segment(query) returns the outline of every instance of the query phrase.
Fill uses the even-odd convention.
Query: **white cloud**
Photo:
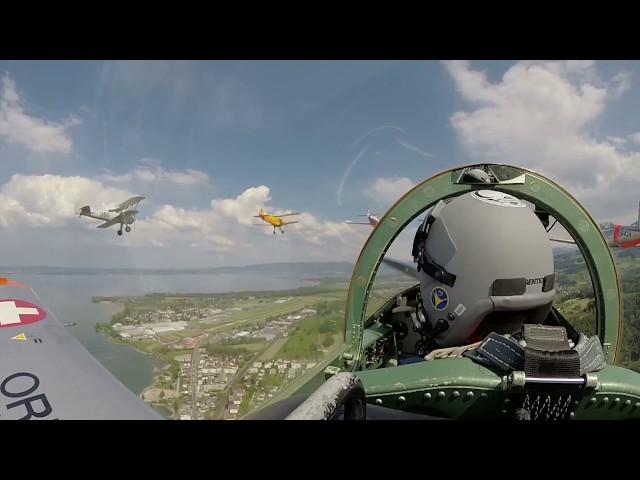
[[[415,183],[408,178],[404,177],[378,177],[373,183],[373,184],[364,191],[365,195],[377,202],[387,205],[389,205],[393,203],[415,186]]]
[[[635,132],[635,133],[628,135],[628,137],[633,143],[640,144],[640,132]]]
[[[190,210],[168,205],[164,205],[156,211],[149,217],[137,221],[135,235],[127,236],[128,246],[140,246],[149,245],[166,247],[173,246],[178,248],[187,246],[204,250],[226,251],[242,245],[241,241],[230,239],[220,233],[221,218],[210,210]]]
[[[134,195],[126,191],[103,186],[100,182],[79,176],[69,177],[53,175],[26,175],[14,174],[8,183],[3,186],[0,195],[4,199],[0,202],[4,205],[3,210],[8,208],[14,213],[8,217],[10,221],[5,218],[6,223],[26,223],[33,226],[51,225],[56,226],[64,224],[81,206],[91,205],[92,209],[104,210],[113,206]]]
[[[67,177],[55,175],[15,175],[0,189],[0,230],[15,236],[26,235],[32,239],[41,237],[43,248],[53,239],[85,248],[145,248],[144,256],[155,255],[160,265],[171,264],[174,255],[192,262],[205,253],[215,256],[224,264],[242,264],[264,261],[266,256],[287,261],[353,259],[370,231],[366,229],[352,229],[346,224],[322,220],[312,214],[303,212],[295,218],[299,223],[288,226],[285,235],[272,236],[272,228],[259,228],[251,225],[262,221],[252,218],[262,206],[269,212],[284,213],[283,209],[269,205],[270,189],[264,185],[249,188],[234,198],[212,199],[209,208],[197,209],[182,208],[174,205],[163,205],[149,212],[152,202],[148,201],[142,204],[131,233],[119,237],[115,235],[115,228],[105,231],[95,231],[99,221],[86,218],[78,219],[76,212],[82,205],[90,205],[92,209],[103,211],[134,195],[127,191],[107,186],[96,180],[79,176]],[[36,227],[38,232],[47,232],[35,237],[29,233]],[[57,259],[51,259],[53,265]]]
[[[608,136],[606,137],[608,141],[617,145],[622,145],[626,143],[626,139],[621,137],[612,136]]]
[[[241,194],[234,199],[216,199],[212,200],[211,205],[212,209],[223,216],[235,218],[241,225],[250,225],[257,219],[251,218],[256,215],[260,208],[264,208],[266,203],[271,199],[270,194],[270,189],[263,185],[262,186],[252,187],[247,189]]]
[[[346,245],[350,244],[361,245],[365,237],[363,229],[357,230],[353,229],[345,223],[326,221],[321,220],[309,213],[303,213],[295,218],[300,222],[289,227],[307,242],[314,245],[325,245],[329,242],[339,242]],[[325,251],[325,254],[330,252]]]
[[[607,82],[599,79],[594,62],[519,62],[508,69],[500,81],[491,84],[483,72],[473,69],[468,61],[445,62],[445,67],[452,77],[460,94],[474,106],[471,110],[453,113],[451,123],[469,153],[475,160],[500,162],[523,166],[550,176],[565,186],[600,217],[626,213],[637,203],[637,180],[640,174],[640,155],[622,150],[618,137],[610,137],[608,141],[599,141],[589,129],[605,110],[608,101],[622,94],[630,86],[628,74],[617,75]]]
[[[208,182],[209,178],[205,172],[192,169],[187,169],[184,171],[176,171],[168,170],[161,166],[159,161],[152,159],[142,159],[139,164],[131,172],[121,175],[104,174],[102,177],[105,181],[116,183],[124,183],[138,181],[145,183],[172,183],[182,185],[194,185]]]
[[[611,89],[613,98],[619,98],[627,91],[631,88],[631,81],[630,74],[624,72],[620,72],[612,78],[610,83],[612,88]]]
[[[24,103],[17,90],[15,82],[10,76],[5,75],[2,80],[2,91],[0,95],[0,135],[6,142],[19,144],[35,152],[48,153],[60,153],[67,154],[71,152],[73,143],[68,133],[68,129],[81,123],[79,119],[74,117],[60,122],[52,122],[29,115],[25,110]]]

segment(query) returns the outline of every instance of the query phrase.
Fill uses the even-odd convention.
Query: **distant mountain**
[[[349,278],[353,272],[354,264],[347,262],[284,262],[282,263],[255,264],[249,265],[205,268],[157,269],[111,268],[75,267],[36,266],[0,266],[0,274],[80,275],[112,274],[125,275],[173,275],[196,274],[241,274],[246,273],[267,274],[271,273],[281,277],[322,277]],[[581,253],[576,249],[559,249],[554,251],[556,266],[560,269],[566,266],[583,262]],[[614,257],[622,259],[640,259],[640,248],[614,251]],[[398,275],[398,272],[383,263],[378,270],[378,275]],[[414,269],[416,265],[407,258],[404,263]]]
[[[169,269],[104,268],[71,267],[32,266],[22,267],[0,267],[0,272],[8,274],[12,273],[21,274],[64,275],[126,274],[135,275],[215,274],[264,273],[277,273],[279,277],[286,276],[334,276],[339,277],[350,276],[353,269],[353,264],[346,262],[301,262],[299,263],[276,263],[207,268]]]

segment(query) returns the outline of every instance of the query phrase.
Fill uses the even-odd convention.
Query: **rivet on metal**
[[[620,403],[620,401],[621,401],[619,397],[616,397],[614,400],[615,403]]]
[[[569,416],[572,420],[573,419],[575,418],[575,414],[574,412],[570,412]]]
[[[454,398],[458,398],[460,395],[461,394],[457,391],[454,391],[452,395],[453,395]]]
[[[474,392],[472,391],[468,391],[466,395],[468,398],[472,398],[474,396]]]
[[[431,393],[425,393],[424,396],[424,398],[428,400],[431,399],[432,396]]]
[[[401,402],[405,402],[406,400],[407,399],[403,396],[399,396],[398,399]]]
[[[504,404],[508,404],[512,401],[508,398],[505,398],[504,400]]]
[[[444,391],[440,391],[439,390],[438,395],[440,398],[444,398],[446,395]]]
[[[378,405],[382,405],[383,401],[382,403],[382,399],[379,398],[375,400],[375,403]]]
[[[480,398],[487,398],[487,393],[484,393],[484,392],[480,394]]]
[[[592,397],[589,401],[591,404],[595,404],[597,400],[595,397]]]
[[[631,404],[631,400],[628,399],[623,403],[628,406],[629,405]]]
[[[603,403],[607,403],[609,400],[609,398],[608,397],[604,397],[603,399]]]

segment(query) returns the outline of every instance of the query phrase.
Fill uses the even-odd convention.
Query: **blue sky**
[[[636,116],[640,105],[637,62],[615,62],[251,61],[193,62],[13,61],[0,63],[2,78],[0,125],[0,224],[5,240],[6,264],[76,264],[135,266],[181,266],[242,264],[278,260],[354,260],[369,231],[340,223],[368,209],[384,210],[404,191],[441,169],[477,160],[500,161],[537,169],[566,185],[597,217],[623,221],[635,216],[638,197],[640,126]],[[118,239],[113,231],[97,231],[91,220],[74,217],[73,210],[86,203],[107,207],[131,193],[147,196],[132,234]],[[305,215],[288,236],[275,238],[266,230],[251,225],[250,213],[260,208],[303,211]]]

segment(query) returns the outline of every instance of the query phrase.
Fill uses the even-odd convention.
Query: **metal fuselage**
[[[104,212],[87,214],[82,212],[82,215],[107,222],[121,215],[122,225],[128,225],[135,223],[135,214],[138,212],[135,210],[128,210],[130,211],[118,212]]]
[[[602,232],[606,239],[609,246],[615,248],[630,248],[640,246],[640,228],[635,224],[629,226],[617,224],[618,225],[610,224],[602,225]]]
[[[299,223],[295,221],[288,222],[284,220],[279,215],[267,214],[262,208],[258,213],[257,217],[272,226],[274,235],[276,232],[276,228],[280,229],[281,234],[284,234],[284,227],[292,223]],[[297,215],[297,213],[293,213],[281,215],[284,216]]]
[[[367,217],[371,226],[374,227],[375,227],[380,223],[380,219],[374,215],[368,214]]]
[[[280,228],[286,223],[279,217],[275,215],[267,214],[260,212],[258,216],[259,216],[259,218],[275,227]]]
[[[345,221],[346,224],[355,225],[369,225],[373,227],[373,228],[377,227],[380,222],[380,219],[376,216],[372,214],[368,211],[366,215],[363,214],[358,216],[365,217],[367,217],[367,222],[363,222]]]

